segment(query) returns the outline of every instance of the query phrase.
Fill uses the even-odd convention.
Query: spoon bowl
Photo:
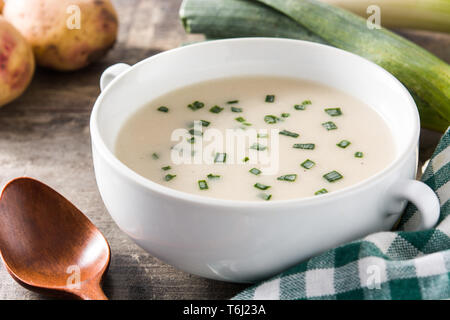
[[[4,187],[0,199],[0,254],[7,270],[18,283],[31,290],[46,294],[55,294],[68,295],[76,298],[90,300],[103,300],[107,299],[101,288],[101,283],[109,265],[110,259],[110,248],[106,239],[84,214],[65,198],[50,187],[36,180],[29,178],[18,178],[10,182]]]

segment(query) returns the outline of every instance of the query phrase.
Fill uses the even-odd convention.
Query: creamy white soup
[[[126,121],[118,135],[115,148],[116,156],[128,167],[144,177],[167,187],[193,194],[223,199],[257,201],[270,201],[319,196],[353,185],[372,176],[386,167],[393,161],[396,152],[390,130],[380,115],[373,109],[352,96],[322,84],[297,79],[270,77],[238,77],[204,82],[175,90],[150,102],[141,108]]]

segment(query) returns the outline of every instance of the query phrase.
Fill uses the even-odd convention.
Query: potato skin
[[[12,101],[22,94],[28,86],[33,76],[35,68],[35,61],[31,47],[20,33],[8,22],[2,17],[0,17],[0,107]]]
[[[2,0],[0,0],[0,14],[2,12],[4,5],[4,1]]]
[[[14,25],[25,37],[32,46],[38,65],[62,71],[68,71],[80,69],[103,56],[115,43],[118,30],[118,19],[117,14],[110,0],[15,0],[6,2],[3,12],[4,17]],[[80,10],[80,29],[69,28],[68,23],[73,22],[73,5],[78,6]]]

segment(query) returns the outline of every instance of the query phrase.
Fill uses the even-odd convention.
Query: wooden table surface
[[[131,64],[162,51],[176,47],[186,42],[202,40],[200,36],[186,36],[178,20],[178,10],[181,0],[114,0],[120,16],[120,29],[119,40],[115,47],[104,59],[85,69],[74,73],[62,73],[38,69],[30,87],[21,98],[0,110],[0,186],[17,176],[30,176],[47,183],[68,198],[94,222],[108,239],[112,249],[111,265],[104,285],[105,293],[112,299],[218,299],[229,298],[247,286],[208,280],[187,274],[165,264],[143,251],[119,230],[106,211],[97,189],[92,165],[89,130],[89,118],[92,107],[99,92],[98,80],[103,70],[110,65],[119,62]],[[430,50],[448,62],[450,61],[450,39],[448,35],[419,32],[401,32],[407,37]],[[12,280],[2,265],[0,269],[0,299],[44,299],[45,297],[25,290]],[[424,130],[421,141],[421,159],[429,157],[440,135]]]

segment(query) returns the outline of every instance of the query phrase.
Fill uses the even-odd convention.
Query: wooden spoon
[[[18,178],[8,183],[3,190],[0,200],[0,254],[8,271],[19,284],[31,290],[46,294],[58,294],[88,300],[108,300],[101,288],[101,282],[108,268],[110,260],[110,249],[107,241],[98,229],[89,221],[87,217],[65,198],[49,187],[31,178]]]

